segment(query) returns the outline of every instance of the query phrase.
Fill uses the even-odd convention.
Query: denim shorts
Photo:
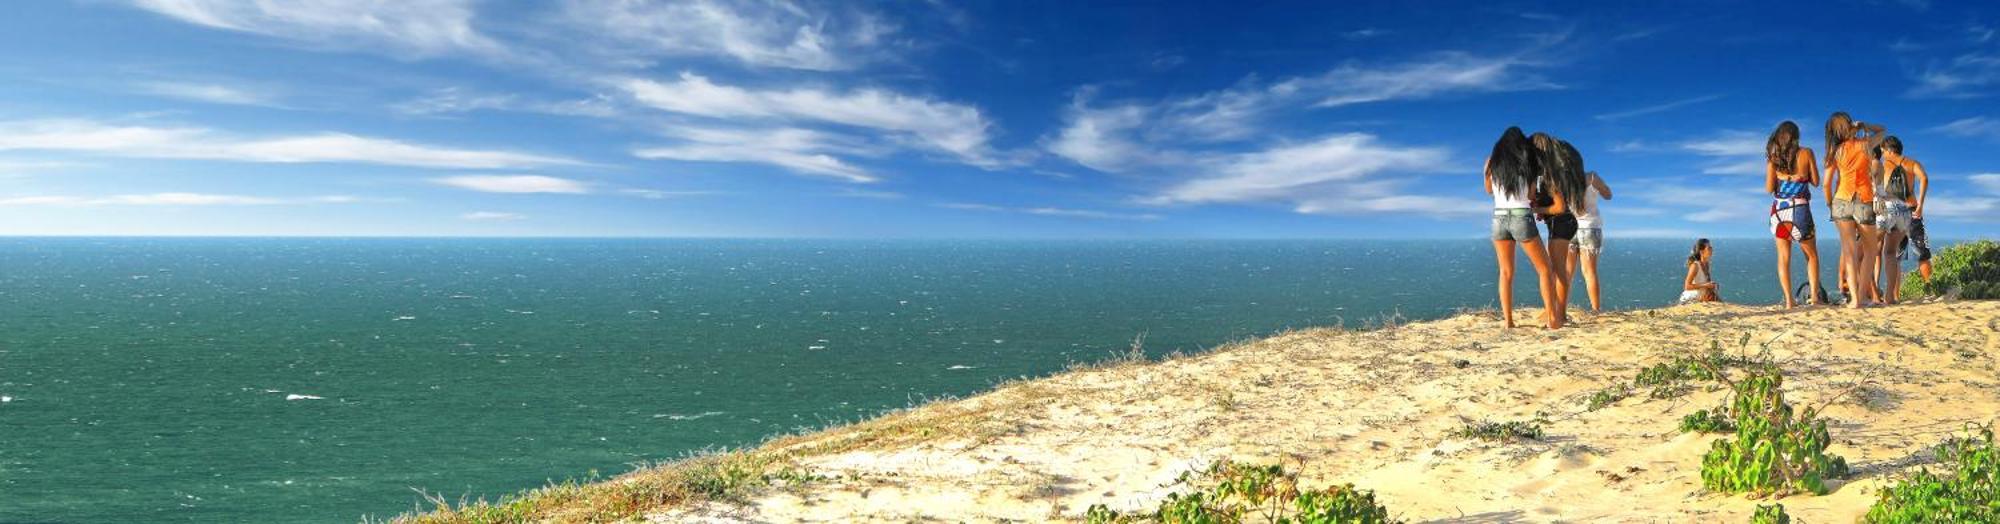
[[[1603,245],[1603,228],[1579,228],[1571,245],[1571,250],[1595,255],[1601,253]]]
[[[1901,232],[1906,234],[1911,231],[1913,208],[1903,201],[1883,201],[1878,204],[1875,225],[1887,232]]]
[[[1873,203],[1850,200],[1836,199],[1832,201],[1833,221],[1844,221],[1872,227],[1875,225],[1875,209]]]
[[[1496,209],[1492,221],[1492,240],[1499,241],[1519,241],[1540,240],[1540,235],[1534,217],[1528,209]]]

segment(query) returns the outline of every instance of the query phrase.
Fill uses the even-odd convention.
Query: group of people
[[[1828,209],[1840,238],[1839,285],[1848,308],[1894,303],[1901,287],[1901,259],[1914,246],[1920,274],[1928,279],[1930,254],[1923,223],[1923,210],[1930,183],[1922,164],[1904,154],[1903,143],[1880,125],[1858,121],[1838,111],[1827,120],[1824,178],[1816,152],[1800,145],[1800,128],[1792,121],[1780,123],[1767,140],[1765,189],[1772,197],[1769,222],[1778,254],[1777,269],[1785,306],[1832,303],[1821,285],[1815,225],[1811,206],[1813,187],[1825,188]],[[1515,326],[1512,303],[1516,247],[1526,254],[1536,272],[1545,309],[1540,321],[1552,330],[1566,324],[1571,283],[1581,267],[1593,312],[1600,308],[1597,262],[1603,248],[1603,223],[1597,200],[1611,200],[1612,190],[1598,173],[1584,169],[1583,158],[1570,143],[1540,131],[1529,136],[1518,127],[1508,127],[1495,144],[1484,168],[1484,190],[1493,197],[1492,238],[1498,266],[1498,290],[1503,320],[1509,329]],[[1697,240],[1689,254],[1680,298],[1681,302],[1721,301],[1720,287],[1712,275],[1713,244],[1706,238]],[[1791,268],[1793,244],[1806,256],[1808,284],[1793,290]],[[1549,230],[1545,240],[1538,225]]]
[[[1512,304],[1515,265],[1514,250],[1517,246],[1528,255],[1538,278],[1545,311],[1541,320],[1551,329],[1560,329],[1566,321],[1572,278],[1580,266],[1593,312],[1599,309],[1600,300],[1597,264],[1603,245],[1603,224],[1596,200],[1611,198],[1611,189],[1597,173],[1585,169],[1582,156],[1570,143],[1540,131],[1530,136],[1517,127],[1509,127],[1495,145],[1485,167],[1485,189],[1493,198],[1495,208],[1491,232],[1499,268],[1499,291],[1504,321],[1509,328],[1515,326]],[[1549,233],[1546,242],[1542,239],[1537,223],[1546,223]]]
[[[1829,194],[1827,208],[1840,239],[1839,287],[1849,308],[1894,303],[1901,290],[1901,261],[1913,246],[1921,276],[1929,277],[1931,255],[1923,222],[1923,211],[1929,188],[1928,177],[1921,163],[1905,155],[1903,143],[1880,125],[1858,121],[1845,112],[1834,112],[1825,123],[1825,181],[1813,150],[1800,146],[1800,128],[1791,121],[1782,122],[1768,138],[1765,188],[1773,198],[1769,219],[1778,255],[1777,270],[1786,308],[1800,303],[1829,304],[1829,298],[1821,285],[1815,225],[1811,211],[1812,187],[1824,187]],[[1808,285],[1793,290],[1790,266],[1793,243],[1807,257]]]

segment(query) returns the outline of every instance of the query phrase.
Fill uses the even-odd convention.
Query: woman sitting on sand
[[[1770,223],[1777,252],[1777,270],[1786,308],[1796,307],[1790,270],[1792,246],[1795,242],[1805,256],[1811,301],[1816,304],[1823,304],[1820,282],[1820,265],[1817,251],[1814,219],[1810,210],[1811,188],[1818,185],[1818,168],[1813,150],[1799,146],[1800,130],[1793,121],[1783,121],[1767,140],[1767,157],[1765,189],[1774,199],[1770,209]]]
[[[1514,250],[1517,243],[1526,254],[1536,271],[1544,306],[1550,306],[1553,301],[1553,290],[1549,264],[1534,221],[1533,200],[1541,184],[1538,174],[1540,170],[1532,143],[1518,127],[1509,127],[1495,144],[1484,169],[1483,189],[1493,196],[1494,205],[1491,232],[1498,268],[1498,292],[1505,328],[1515,327],[1512,302],[1515,265]],[[1552,329],[1561,328],[1560,317],[1550,316],[1547,326]]]
[[[1701,238],[1696,241],[1687,260],[1687,273],[1684,279],[1683,291],[1678,300],[1679,305],[1697,302],[1720,302],[1719,291],[1719,284],[1712,279],[1711,265],[1713,250],[1709,239]]]

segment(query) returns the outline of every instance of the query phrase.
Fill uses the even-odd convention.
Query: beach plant
[[[1714,381],[1723,369],[1744,367],[1754,365],[1757,361],[1751,357],[1727,354],[1721,350],[1720,342],[1713,342],[1709,351],[1701,356],[1677,356],[1667,362],[1659,363],[1641,370],[1632,383],[1636,386],[1651,388],[1648,397],[1654,399],[1669,399],[1684,396],[1693,389],[1691,383]]]
[[[1903,299],[1912,299],[1945,295],[1956,288],[1958,298],[1971,299],[2000,299],[2000,242],[1982,240],[1952,245],[1936,252],[1932,260],[1933,268],[1933,279],[1925,280],[1915,270],[1904,277],[1901,293]]]
[[[1789,516],[1786,512],[1782,504],[1775,504],[1771,505],[1759,505],[1753,514],[1751,520],[1751,524],[1790,524],[1791,520]]]
[[[1377,502],[1372,492],[1356,489],[1351,483],[1317,490],[1299,489],[1297,477],[1276,465],[1254,465],[1232,462],[1220,462],[1210,467],[1205,476],[1212,486],[1204,490],[1171,494],[1155,509],[1149,512],[1130,513],[1115,511],[1101,504],[1088,507],[1084,521],[1093,524],[1152,523],[1171,524],[1371,524],[1394,523],[1386,508]],[[1194,479],[1191,473],[1183,473],[1178,482],[1191,483]]]
[[[1586,401],[1586,411],[1596,411],[1629,397],[1633,390],[1630,385],[1620,384],[1593,392]]]
[[[1895,524],[1981,522],[2000,522],[2000,448],[1996,448],[1992,426],[1974,426],[1965,437],[1956,437],[1938,446],[1935,451],[1939,461],[1945,465],[1943,471],[1935,472],[1924,469],[1897,484],[1879,492],[1878,500],[1863,517],[1863,521],[1872,524]]]
[[[1525,421],[1490,421],[1468,422],[1463,426],[1450,432],[1450,437],[1465,438],[1492,441],[1541,440],[1544,436],[1542,427],[1545,421],[1538,418]]]
[[[1733,421],[1725,407],[1718,407],[1713,409],[1701,409],[1682,418],[1679,430],[1684,433],[1689,432],[1712,433],[1728,433],[1737,430]]]
[[[1749,493],[1759,495],[1781,495],[1803,492],[1818,495],[1828,493],[1827,479],[1844,477],[1849,473],[1845,459],[1824,453],[1831,441],[1825,421],[1818,416],[1819,408],[1798,409],[1786,401],[1782,388],[1784,377],[1776,365],[1767,363],[1752,368],[1742,380],[1732,380],[1719,370],[1711,369],[1712,374],[1732,389],[1732,400],[1728,410],[1737,431],[1733,437],[1714,440],[1702,461],[1701,475],[1705,488],[1724,493]]]

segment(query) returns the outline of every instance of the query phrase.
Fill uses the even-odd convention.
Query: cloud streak
[[[191,24],[217,29],[262,35],[325,48],[375,48],[414,57],[425,57],[457,52],[494,54],[502,52],[502,46],[473,29],[474,9],[472,0],[410,0],[354,2],[237,0],[132,0],[135,7]]]
[[[339,133],[326,133],[270,137],[243,137],[199,127],[160,127],[117,125],[78,119],[0,121],[0,150],[65,151],[124,157],[230,161],[262,163],[348,163],[462,169],[527,168],[557,165],[578,165],[582,162],[560,157],[505,151],[448,148]]]
[[[833,155],[838,154],[872,154],[867,148],[842,143],[836,138],[827,134],[805,129],[789,128],[757,130],[688,127],[670,131],[682,141],[677,144],[639,148],[632,151],[633,156],[645,159],[729,163],[752,163],[776,166],[797,174],[826,177],[854,183],[868,183],[880,181],[877,177]]]
[[[250,206],[357,203],[368,200],[344,195],[335,195],[299,198],[271,197],[181,192],[164,192],[145,194],[123,194],[100,196],[43,195],[0,198],[0,206]]]
[[[1633,117],[1660,113],[1687,106],[1699,104],[1722,99],[1724,95],[1716,94],[1678,100],[1624,111],[1595,115],[1594,118],[1601,121],[1615,121]]]
[[[996,166],[987,145],[990,124],[977,108],[876,89],[862,89],[844,92],[813,88],[758,90],[718,84],[701,75],[683,72],[677,80],[668,82],[631,78],[614,82],[642,105],[668,112],[719,119],[760,119],[844,126],[882,131],[908,137],[975,166]]]
[[[538,175],[465,175],[430,179],[432,183],[480,192],[497,193],[539,193],[582,194],[590,192],[588,184],[576,180]]]
[[[605,53],[646,58],[700,56],[725,57],[749,66],[824,71],[849,70],[865,60],[898,29],[875,15],[851,11],[845,16],[816,10],[814,6],[781,2],[699,0],[578,0],[566,3],[563,18],[582,33],[597,38]]]

